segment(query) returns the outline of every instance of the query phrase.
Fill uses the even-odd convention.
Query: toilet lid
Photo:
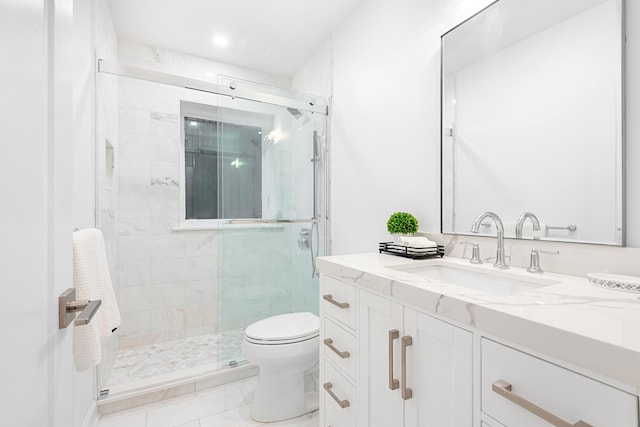
[[[245,331],[245,336],[250,339],[264,341],[286,341],[297,340],[319,334],[319,318],[312,313],[305,312],[299,313],[292,313],[274,316],[256,322],[247,327]]]

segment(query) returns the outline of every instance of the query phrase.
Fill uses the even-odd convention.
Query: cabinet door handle
[[[407,347],[412,345],[412,336],[404,336],[401,340],[402,355],[401,366],[401,377],[402,387],[401,394],[403,400],[408,400],[412,398],[412,389],[407,386]]]
[[[323,294],[323,299],[336,306],[342,309],[346,309],[349,308],[349,303],[341,302],[334,300],[331,294],[325,294],[324,296]]]
[[[396,328],[388,332],[388,353],[389,353],[388,357],[389,363],[388,371],[389,375],[389,389],[394,390],[399,388],[399,381],[396,379],[394,379],[393,372],[393,344],[394,340],[399,338],[399,332]]]
[[[334,400],[342,409],[346,408],[350,406],[350,402],[347,400],[340,400],[335,394],[332,390],[333,386],[331,382],[323,383],[323,387],[325,390]]]
[[[327,338],[322,342],[330,349],[340,357],[340,358],[345,359],[350,357],[350,353],[347,351],[341,351],[336,348],[333,344],[333,340],[331,338]]]
[[[512,392],[512,385],[504,380],[497,380],[492,385],[492,391],[539,417],[556,427],[593,427],[592,425],[580,420],[574,424],[565,421],[555,415],[550,413],[520,396]]]

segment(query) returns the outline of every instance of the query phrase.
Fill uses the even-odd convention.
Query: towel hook
[[[65,329],[73,320],[75,326],[87,325],[95,315],[102,304],[102,300],[93,300],[95,301],[84,300],[76,301],[76,290],[73,288],[67,288],[59,297],[58,303],[59,311],[59,329]],[[75,312],[81,311],[80,315],[76,318]]]

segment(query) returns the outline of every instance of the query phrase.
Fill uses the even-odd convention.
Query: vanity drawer
[[[341,374],[333,366],[330,362],[324,361],[325,365],[325,377],[321,385],[321,398],[324,401],[320,408],[324,408],[324,427],[357,427],[357,404],[356,400],[357,396],[356,388]]]
[[[356,288],[353,286],[341,281],[325,275],[321,280],[321,301],[325,314],[333,317],[343,323],[347,326],[355,330],[356,326],[356,315],[357,311],[356,302]]]
[[[542,410],[563,420],[572,425],[581,421],[595,427],[638,427],[638,404],[637,397],[605,384],[523,352],[483,338],[481,357],[481,405],[482,411],[508,427],[549,427],[551,424],[543,420],[539,414]]]
[[[356,377],[357,345],[356,337],[342,327],[325,317],[324,322],[324,334],[322,342],[323,354],[324,358],[328,359],[337,367],[343,371],[354,381]]]

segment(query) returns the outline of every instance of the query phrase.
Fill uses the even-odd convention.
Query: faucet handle
[[[459,243],[467,246],[470,245],[472,246],[472,255],[469,262],[473,264],[482,264],[482,261],[480,257],[479,246],[480,245],[476,242],[470,241],[462,241]]]
[[[540,266],[539,255],[540,253],[554,255],[558,255],[560,250],[544,250],[535,248],[531,250],[530,265],[527,269],[528,272],[536,274],[540,274],[544,272]]]

